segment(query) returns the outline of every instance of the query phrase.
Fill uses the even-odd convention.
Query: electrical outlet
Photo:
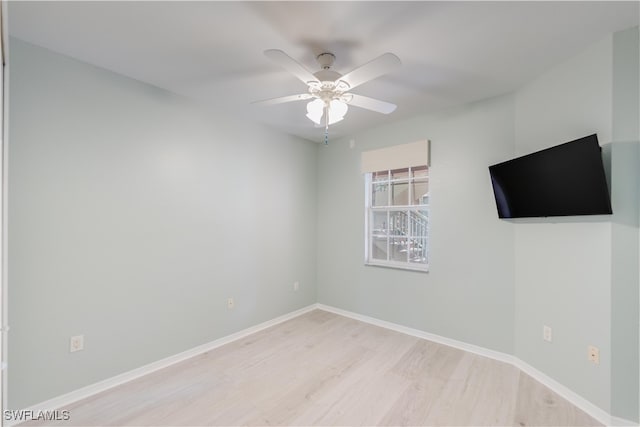
[[[543,326],[543,339],[548,342],[552,342],[552,328],[548,326],[544,325]]]
[[[299,289],[299,282],[295,281],[297,282],[294,282],[293,286],[293,290],[296,291],[300,290]]]
[[[591,345],[589,345],[588,348],[588,360],[595,364],[599,364],[600,359],[599,358],[599,348]]]
[[[84,349],[84,339],[83,335],[79,335],[77,336],[72,336],[70,339],[70,352],[73,352],[80,351]]]
[[[233,298],[229,298],[228,297],[227,304],[228,309],[233,309],[235,307],[235,303]]]

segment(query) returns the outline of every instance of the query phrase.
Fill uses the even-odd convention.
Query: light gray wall
[[[9,409],[19,409],[177,353],[316,302],[316,144],[205,111],[167,92],[13,39],[10,46],[9,247]],[[84,333],[85,351],[69,354],[69,336]],[[226,297],[235,297],[236,307],[232,312],[226,309]],[[300,281],[300,291],[293,293],[293,281]]]
[[[514,122],[512,96],[506,96],[481,102],[436,115],[425,115],[368,131],[342,140],[331,141],[319,151],[318,204],[318,302],[512,354],[514,345],[513,314],[513,296],[514,265],[512,224],[498,220],[487,166],[513,156]],[[361,151],[415,141],[422,139],[431,139],[430,198],[430,269],[428,273],[412,272],[364,265],[364,178],[360,171]],[[350,149],[349,140],[354,139],[355,147]]]
[[[612,234],[610,216],[597,217],[575,217],[515,223],[516,331],[516,356],[560,382],[605,410],[610,411]],[[580,54],[564,62],[518,91],[516,95],[516,146],[519,154],[524,154],[597,132],[601,145],[611,143],[612,127],[612,37],[609,36]],[[600,365],[594,365],[587,360],[587,345],[594,345],[600,348]],[[543,325],[551,326],[554,336],[552,344],[542,340]]]
[[[638,234],[638,209],[640,189],[638,183],[640,179],[640,145],[636,142],[613,142],[612,147],[612,202],[614,210],[612,233],[611,324],[611,413],[622,418],[638,421],[638,383],[639,367],[638,346],[639,320],[638,316],[639,296],[638,263],[639,259]]]
[[[515,223],[516,329],[516,356],[537,368],[614,415],[631,420],[638,420],[638,283],[638,222],[640,163],[638,136],[638,27],[610,36],[541,76],[516,93],[516,147],[519,155],[593,133],[598,133],[607,165],[614,214],[610,217],[551,219]],[[587,345],[594,345],[600,348],[600,365],[594,365],[587,360]],[[543,325],[552,326],[554,333],[553,343],[547,343],[541,339]]]
[[[611,141],[614,128],[614,79],[620,91],[638,92],[614,76],[614,38],[613,34],[552,69],[510,96],[484,101],[442,114],[420,116],[332,142],[319,153],[318,211],[318,302],[513,354],[614,415],[637,419],[637,385],[634,380],[616,382],[625,372],[637,378],[637,350],[637,330],[637,270],[637,224],[623,230],[619,215],[507,221],[498,221],[486,166],[597,132],[613,185],[613,206],[619,213],[624,196],[633,193],[638,183],[628,178],[638,174],[638,165],[620,163],[626,157],[623,146]],[[364,188],[359,169],[360,152],[364,150],[427,138],[432,139],[430,273],[417,273],[363,266]],[[596,366],[587,361],[587,345],[600,347],[600,365]],[[616,315],[612,297],[633,299]],[[553,327],[554,342],[548,343],[542,339],[543,324]],[[618,355],[621,365],[613,366],[613,355]],[[615,347],[615,339],[626,340],[626,344]],[[629,203],[637,209],[637,193]],[[630,393],[622,400],[617,400],[622,392]],[[349,148],[350,139],[355,141],[355,148]]]
[[[611,412],[617,416],[631,420],[638,420],[639,356],[639,264],[640,254],[638,238],[640,206],[640,119],[639,83],[640,77],[639,33],[637,27],[613,34],[613,53],[612,178],[612,201],[614,208],[612,228],[612,344],[612,373]]]

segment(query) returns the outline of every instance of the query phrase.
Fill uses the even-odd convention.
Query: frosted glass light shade
[[[347,104],[337,100],[331,100],[329,108],[329,124],[332,124],[342,120],[348,109]]]
[[[342,120],[348,109],[348,105],[343,102],[337,100],[333,100],[329,102],[328,111],[328,124],[330,125]],[[325,103],[320,99],[315,99],[307,104],[307,117],[315,123],[319,125],[322,124],[322,121],[325,110]]]
[[[320,99],[315,99],[307,104],[307,117],[315,123],[320,125],[324,110],[324,102]]]

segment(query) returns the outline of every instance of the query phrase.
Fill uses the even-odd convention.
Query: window
[[[424,271],[428,270],[428,208],[429,200],[428,169],[426,165],[370,172],[365,174],[366,200],[365,240],[366,264]]]

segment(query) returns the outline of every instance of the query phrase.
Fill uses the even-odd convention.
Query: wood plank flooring
[[[597,426],[601,424],[513,366],[452,348],[319,310],[311,312],[170,367],[78,402],[68,407],[72,419],[52,425],[115,426],[300,425],[517,426]]]

